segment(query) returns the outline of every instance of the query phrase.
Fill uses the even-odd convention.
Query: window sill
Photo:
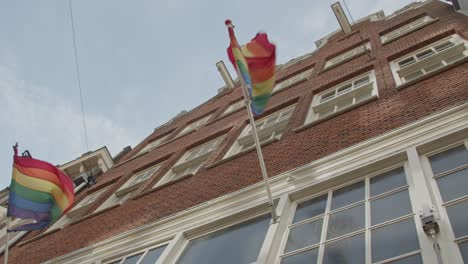
[[[255,145],[251,147],[235,154],[218,161],[205,166],[206,169],[210,169],[224,163],[234,159],[243,155],[256,149]],[[279,141],[279,139],[275,137],[276,138],[272,138],[260,144],[261,146],[262,147],[263,147],[274,142]]]
[[[468,57],[466,57],[452,64],[448,65],[447,66],[436,70],[418,78],[402,84],[396,86],[397,89],[400,90],[407,87],[424,80],[455,67],[465,63],[466,62],[468,62]],[[465,52],[467,51],[466,49]]]
[[[345,113],[365,104],[369,103],[378,99],[378,95],[374,95],[365,100],[361,102],[351,106],[343,109],[330,115],[320,119],[316,120],[313,121],[297,128],[293,129],[293,132],[297,133],[314,126],[325,121],[333,118],[341,114]]]
[[[169,181],[165,183],[148,190],[141,193],[135,196],[130,198],[130,199],[135,200],[140,198],[148,194],[156,191],[171,185],[189,178],[195,175],[193,174],[188,174],[183,176],[182,176],[175,180]]]

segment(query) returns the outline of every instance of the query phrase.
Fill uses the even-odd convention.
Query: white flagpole
[[[4,264],[6,264],[8,263],[9,245],[10,233],[8,231],[10,223],[10,218],[11,217],[7,216],[6,229],[7,234],[6,235],[6,240],[4,254]]]
[[[245,82],[239,72],[239,79],[241,80],[241,84],[244,96],[247,110],[250,122],[252,133],[254,140],[259,161],[264,182],[268,197],[271,209],[272,220],[273,224],[277,222],[278,218],[272,195],[266,168],[260,143],[258,136],[257,129],[255,125],[254,118],[251,108],[251,99],[248,92]]]

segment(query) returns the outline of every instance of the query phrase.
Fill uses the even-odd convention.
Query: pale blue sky
[[[276,0],[203,1],[175,0],[73,0],[74,13],[82,86],[90,149],[96,149],[106,144],[113,156],[128,144],[134,146],[157,127],[184,109],[189,110],[213,96],[224,84],[214,64],[221,59],[227,62],[226,49],[228,41],[224,20],[229,17],[236,26],[236,33],[240,43],[248,42],[259,30],[268,32],[271,41],[277,44],[279,64],[316,48],[313,42],[339,27],[330,8],[332,0],[315,1],[307,0],[280,1]],[[29,149],[34,157],[56,164],[64,163],[86,152],[73,53],[73,43],[68,4],[67,0],[1,0],[0,8],[0,188],[6,187],[11,179],[12,146],[17,140],[20,144],[20,150]],[[355,19],[380,10],[388,14],[413,1],[407,0],[346,0]]]

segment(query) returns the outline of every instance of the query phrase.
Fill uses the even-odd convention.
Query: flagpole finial
[[[17,157],[18,149],[18,143],[17,141],[13,147],[15,157],[16,155]]]
[[[230,19],[226,19],[228,20],[225,20],[225,24],[227,27],[231,27],[234,28],[234,25],[233,25],[231,20]]]

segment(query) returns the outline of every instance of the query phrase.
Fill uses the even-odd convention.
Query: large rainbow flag
[[[74,200],[74,188],[72,180],[60,170],[51,164],[40,160],[34,159],[28,155],[18,156],[17,150],[17,146],[14,146],[14,160],[12,177],[7,215],[23,219],[32,219],[36,222],[15,227],[9,229],[9,231],[23,231],[41,229],[46,226],[53,223],[57,220],[72,207]]]
[[[271,96],[275,83],[275,72],[276,50],[276,46],[268,41],[267,33],[259,33],[248,43],[244,46],[240,47],[235,36],[232,24],[230,20],[226,20],[225,24],[227,25],[230,39],[230,45],[227,50],[229,58],[240,76],[245,82],[249,90],[250,95],[252,99],[251,108],[253,113],[257,115],[261,114],[264,110]]]

